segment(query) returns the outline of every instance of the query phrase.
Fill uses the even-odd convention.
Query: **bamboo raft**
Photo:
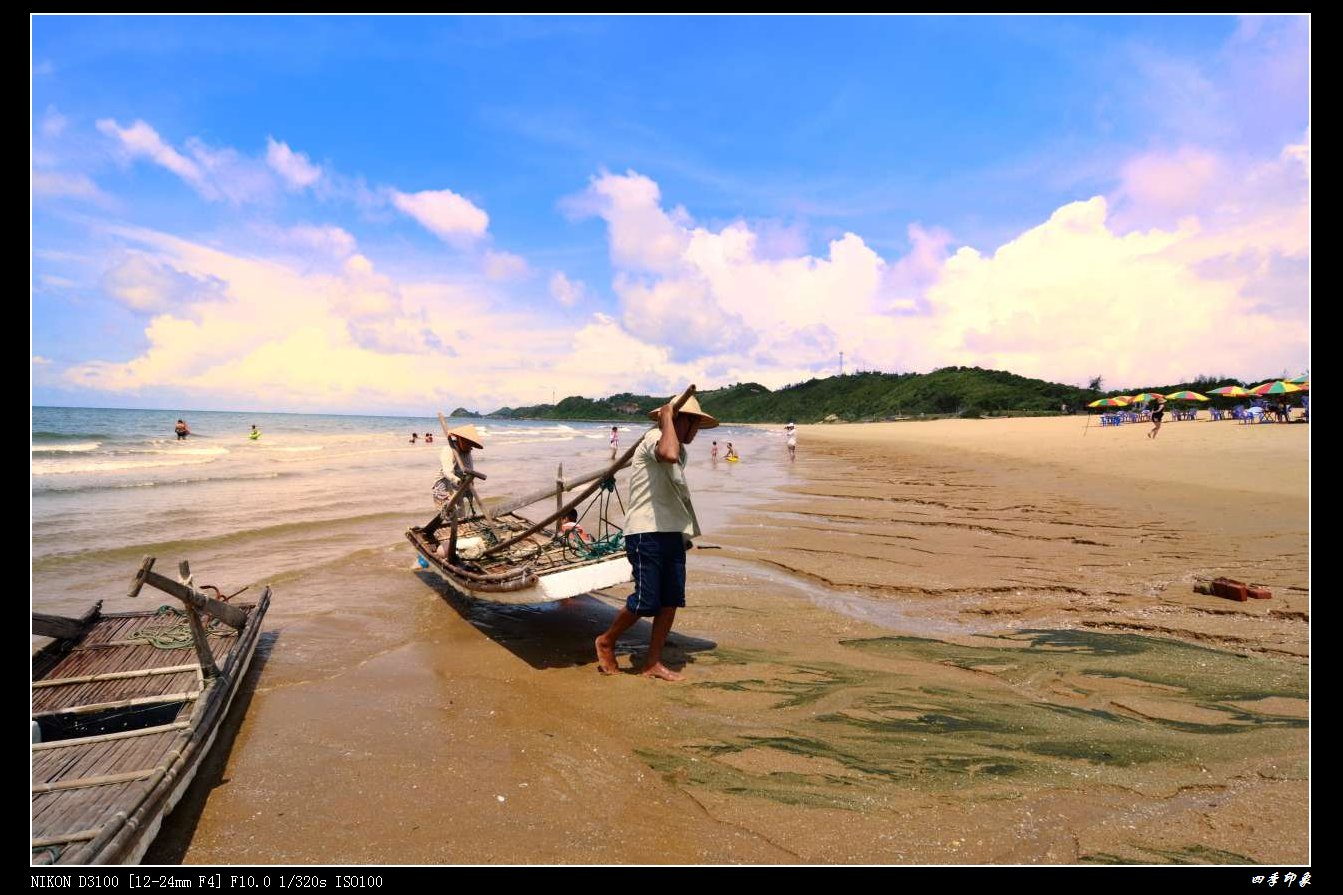
[[[103,613],[101,600],[79,619],[33,613],[33,633],[56,638],[32,658],[31,864],[137,864],[157,834],[162,821],[182,796],[211,746],[254,653],[271,594],[268,586],[255,604],[231,604],[197,591],[184,561],[178,582],[152,572],[153,557],[146,557],[131,586],[132,597],[147,583],[182,600],[184,612],[166,606],[157,611]]]
[[[614,490],[616,472],[629,465],[639,445],[638,440],[610,466],[565,480],[561,463],[553,486],[488,508],[477,496],[474,482],[488,478],[457,461],[463,476],[458,487],[436,515],[423,526],[410,528],[405,534],[423,562],[462,596],[499,603],[525,604],[561,600],[633,580],[632,567],[622,550],[599,556],[559,534],[560,519],[602,489]],[[553,498],[556,509],[536,524],[514,511]],[[692,384],[672,404],[678,410],[696,391]],[[464,502],[477,510],[463,518],[455,509]],[[438,416],[446,437],[451,432],[441,412]],[[566,502],[565,493],[587,486]]]

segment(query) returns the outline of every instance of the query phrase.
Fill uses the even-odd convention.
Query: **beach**
[[[145,861],[197,864],[1014,863],[1309,863],[1308,426],[1172,421],[1153,442],[1142,424],[1098,431],[1081,417],[801,426],[797,462],[789,464],[780,426],[730,430],[744,462],[710,463],[706,431],[690,447],[689,478],[705,532],[690,559],[688,606],[678,616],[666,658],[689,678],[680,684],[597,674],[591,643],[616,614],[628,588],[535,607],[462,602],[414,562],[400,531],[432,512],[418,480],[414,506],[361,511],[357,538],[347,522],[329,524],[317,565],[206,541],[195,546],[243,583],[271,583],[275,594],[260,648],[218,746]],[[1223,575],[1268,586],[1273,599],[1238,603],[1193,592],[1195,579]],[[649,625],[640,622],[618,645],[622,670],[636,665]],[[35,570],[35,603],[55,578],[50,566],[71,559]],[[349,471],[342,490],[357,491],[368,473]],[[583,457],[596,466],[603,450],[595,434]],[[96,557],[111,572],[122,556]]]

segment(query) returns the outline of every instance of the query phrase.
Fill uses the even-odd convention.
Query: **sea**
[[[369,575],[402,570],[415,560],[404,531],[428,521],[436,511],[429,491],[439,474],[445,439],[437,417],[422,417],[33,407],[31,429],[31,601],[34,611],[77,616],[101,598],[106,612],[151,608],[155,597],[128,598],[129,584],[144,555],[156,556],[156,570],[175,575],[179,561],[188,560],[197,584],[214,584],[226,593],[271,584],[336,569],[364,568]],[[554,482],[561,463],[568,479],[609,463],[611,422],[454,419],[449,425],[474,424],[486,448],[476,453],[476,469],[488,477],[477,488],[484,499],[535,492]],[[707,544],[715,531],[778,491],[793,478],[781,428],[726,426],[700,432],[688,449],[687,473]],[[709,453],[712,441],[735,443],[743,463],[714,462]],[[618,423],[622,451],[649,428],[636,421]],[[178,417],[187,421],[192,434],[180,441],[173,432]],[[550,502],[527,513],[538,519]],[[277,583],[274,600],[285,598]],[[254,424],[262,435],[249,439]]]

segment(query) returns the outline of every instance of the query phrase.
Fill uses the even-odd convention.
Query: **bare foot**
[[[644,676],[656,678],[669,681],[681,681],[685,679],[685,676],[676,672],[672,671],[660,662],[644,669],[641,673]]]
[[[598,669],[600,673],[610,675],[619,673],[619,669],[614,651],[614,644],[604,644],[603,637],[595,638],[595,644],[598,663]]]

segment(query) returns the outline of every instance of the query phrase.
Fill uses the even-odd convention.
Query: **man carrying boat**
[[[644,435],[631,460],[630,501],[625,520],[625,549],[633,570],[635,590],[609,629],[595,640],[599,671],[607,675],[619,672],[614,649],[619,636],[644,616],[652,618],[652,632],[643,674],[669,681],[683,680],[683,676],[665,667],[660,655],[673,624],[677,608],[685,605],[686,548],[700,532],[684,473],[687,452],[683,446],[692,442],[698,431],[718,426],[718,421],[703,411],[692,395],[677,412],[668,404],[649,414],[659,425]]]

